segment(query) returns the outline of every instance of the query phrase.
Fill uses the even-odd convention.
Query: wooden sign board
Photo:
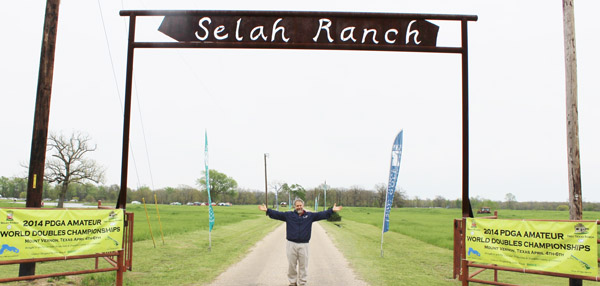
[[[159,31],[181,43],[198,43],[206,47],[214,46],[219,47],[226,43],[231,47],[248,48],[254,45],[264,48],[313,48],[336,49],[361,49],[356,46],[368,46],[373,49],[391,49],[402,46],[412,46],[435,47],[439,28],[438,26],[424,19],[416,17],[412,18],[406,14],[388,14],[364,13],[359,16],[332,12],[328,13],[288,12],[255,12],[251,14],[233,11],[208,11],[204,14],[182,15],[166,15],[159,27]]]

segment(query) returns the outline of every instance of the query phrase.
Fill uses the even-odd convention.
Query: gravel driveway
[[[288,285],[287,276],[287,261],[285,249],[286,244],[285,235],[285,223],[282,224],[260,241],[251,249],[249,254],[239,262],[233,265],[215,279],[210,285],[220,286],[225,285]],[[323,228],[319,223],[313,223],[309,252],[308,285],[346,285],[359,286],[368,284],[358,279],[345,258],[334,245]]]

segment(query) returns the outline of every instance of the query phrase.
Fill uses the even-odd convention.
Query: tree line
[[[183,185],[153,190],[146,186],[127,190],[127,204],[136,201],[157,202],[163,204],[177,202],[181,203],[208,202],[207,185],[211,191],[211,201],[216,202],[226,202],[234,204],[266,204],[272,207],[282,203],[291,203],[297,197],[303,199],[306,206],[313,206],[317,202],[322,207],[326,201],[328,207],[336,203],[343,206],[364,207],[384,207],[387,193],[386,184],[378,184],[371,189],[355,186],[348,188],[332,188],[324,184],[308,190],[296,183],[271,182],[269,186],[268,201],[265,201],[265,192],[240,188],[234,179],[216,170],[209,170],[208,185],[206,181],[206,174],[196,181],[199,188]],[[96,150],[96,146],[88,135],[82,132],[73,132],[69,137],[59,133],[51,133],[48,139],[49,154],[45,166],[43,195],[44,200],[57,200],[59,209],[65,201],[92,202],[103,201],[107,203],[116,202],[120,189],[118,185],[102,185],[104,169],[93,160],[87,158],[88,154]],[[512,193],[507,193],[504,201],[494,201],[478,197],[470,198],[470,202],[474,211],[483,207],[494,209],[543,210],[568,210],[568,202],[518,202]],[[459,199],[450,200],[440,196],[422,199],[418,195],[410,198],[402,188],[394,192],[393,207],[440,208],[461,208],[463,202]],[[6,198],[26,198],[27,178],[14,178],[0,177],[0,195]],[[600,203],[583,202],[584,211],[600,211]]]
[[[183,185],[175,187],[168,187],[155,190],[145,186],[135,189],[127,188],[127,203],[144,200],[149,203],[154,203],[155,197],[159,204],[166,204],[177,202],[184,204],[191,202],[208,202],[208,194],[204,184],[200,184],[200,188]],[[358,187],[349,188],[332,188],[327,190],[327,200],[329,207],[335,203],[346,206],[383,207],[385,200],[385,193],[379,190],[379,192]],[[105,185],[90,183],[80,183],[78,184],[70,184],[64,196],[65,201],[73,201],[93,203],[101,199],[103,203],[116,202],[120,189],[119,185]],[[218,184],[211,187],[211,198],[213,202],[228,202],[234,204],[265,204],[265,191],[240,188],[219,188]],[[306,190],[297,184],[282,184],[282,188],[278,193],[278,203],[287,202],[290,197],[292,201],[297,197],[302,198],[308,206],[314,205],[315,198],[319,196],[319,205],[324,205],[324,189],[316,188]],[[0,195],[5,198],[13,198],[22,199],[26,198],[27,186],[27,179],[16,177],[0,177]],[[63,185],[44,182],[44,187],[42,197],[48,200],[55,201],[61,198]],[[403,192],[397,191],[394,198],[394,207],[403,207],[406,203],[406,196]],[[268,191],[268,205],[272,207],[275,203],[275,191]]]
[[[275,203],[275,190],[279,190],[278,195],[278,202],[288,202],[288,197],[292,200],[296,197],[302,198],[307,206],[314,206],[316,196],[320,207],[324,205],[324,191],[327,187],[327,204],[330,208],[334,203],[345,206],[362,207],[384,207],[387,188],[384,184],[379,184],[370,189],[359,187],[342,188],[325,186],[319,186],[306,190],[298,184],[280,184],[279,189],[272,185],[268,194],[268,206],[273,207]],[[205,187],[196,187],[181,185],[176,187],[169,187],[152,190],[148,186],[143,186],[136,189],[128,189],[127,202],[144,200],[148,203],[154,203],[154,195],[159,204],[168,204],[174,202],[185,204],[189,202],[208,202],[208,196]],[[107,185],[89,183],[69,184],[65,197],[65,201],[75,200],[81,202],[95,203],[100,199],[104,205],[116,202],[120,188],[117,184]],[[471,203],[474,212],[481,207],[489,207],[493,210],[500,209],[531,210],[568,210],[568,202],[534,202],[530,201],[518,202],[514,197],[507,195],[504,201],[495,201],[479,197],[471,197]],[[461,208],[463,202],[459,199],[447,199],[441,196],[437,196],[433,199],[416,196],[409,197],[404,189],[400,189],[395,192],[393,207],[440,208]],[[255,190],[236,187],[234,190],[228,189],[218,193],[211,190],[211,197],[213,202],[227,202],[237,205],[256,205],[265,203],[265,191]],[[11,177],[0,177],[0,195],[5,198],[13,198],[22,199],[26,198],[27,184],[27,178]],[[63,185],[44,182],[43,198],[55,201],[60,198]],[[600,203],[583,202],[584,211],[600,211]]]

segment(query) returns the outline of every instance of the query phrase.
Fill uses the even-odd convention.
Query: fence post
[[[116,285],[118,286],[122,286],[123,284],[124,261],[124,252],[123,250],[119,250],[118,253],[117,260],[117,264],[118,270],[117,268]]]
[[[461,224],[459,219],[455,219],[454,222],[454,237],[453,241],[454,243],[453,264],[453,278],[455,279],[460,276],[461,260],[461,237],[460,224]]]
[[[462,286],[468,286],[469,284],[468,278],[469,274],[468,266],[468,262],[466,259],[462,259],[461,263],[462,265]]]

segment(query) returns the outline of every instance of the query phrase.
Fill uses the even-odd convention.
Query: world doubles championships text
[[[560,250],[566,250],[585,251],[589,252],[591,250],[590,245],[580,244],[561,243],[545,242],[528,241],[524,241],[513,239],[490,238],[467,236],[467,241],[472,242],[476,242],[488,244],[493,244],[497,245],[518,247],[535,248],[543,249]]]
[[[26,230],[0,231],[0,237],[23,237],[46,236],[60,236],[85,235],[102,234],[116,232],[116,233],[121,232],[121,227],[117,226],[113,227],[98,228],[88,229],[71,229],[35,230],[34,231]]]

